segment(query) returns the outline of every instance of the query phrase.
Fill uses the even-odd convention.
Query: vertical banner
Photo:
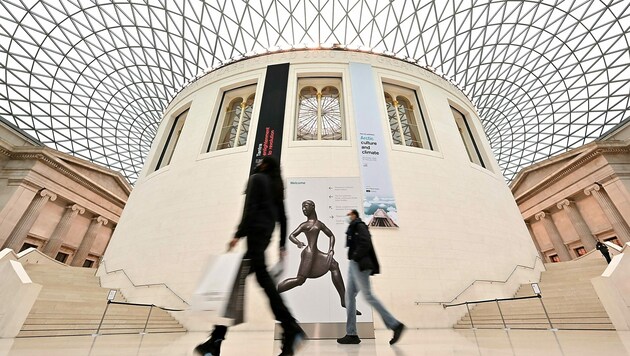
[[[346,311],[343,306],[345,302],[345,288],[347,281],[348,259],[345,245],[347,225],[346,214],[361,205],[361,186],[359,178],[288,178],[287,183],[286,209],[288,218],[287,260],[283,274],[279,280],[278,289],[297,319],[302,324],[326,324],[330,326],[317,329],[320,334],[325,331],[335,331],[332,336],[341,337],[345,331]],[[363,314],[357,316],[357,323],[363,325],[365,330],[372,330],[372,317],[371,308],[360,294],[357,300],[357,309]]]
[[[280,161],[282,143],[283,129],[287,91],[289,67],[289,63],[282,63],[284,64],[271,65],[267,67],[255,140],[252,160],[250,170],[250,174],[264,156],[273,156]]]
[[[351,62],[349,66],[353,101],[353,105],[356,123],[359,160],[364,194],[363,209],[364,215],[363,220],[370,226],[393,228],[398,227],[398,220],[397,209],[392,186],[388,159],[383,132],[382,114],[377,103],[383,99],[378,94],[375,82],[375,76],[369,64]]]

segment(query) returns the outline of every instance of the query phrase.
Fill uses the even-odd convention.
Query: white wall
[[[306,51],[267,55],[239,62],[210,73],[182,91],[168,107],[144,169],[130,197],[105,255],[107,271],[123,269],[136,285],[164,283],[184,299],[189,297],[210,254],[223,252],[239,221],[250,163],[266,65],[276,63],[291,62],[282,153],[282,164],[285,177],[360,177],[347,64],[351,61],[373,64],[377,86],[383,78],[407,84],[418,91],[425,116],[431,126],[436,151],[391,148],[389,155],[390,168],[399,215],[400,229],[371,229],[383,273],[373,279],[375,292],[390,309],[411,327],[450,327],[464,311],[442,310],[439,302],[450,302],[463,291],[459,299],[504,297],[514,293],[518,284],[537,281],[541,266],[536,264],[537,254],[517,207],[494,159],[474,109],[463,94],[445,80],[421,68],[399,60],[364,53],[335,51]],[[313,74],[339,73],[343,80],[348,140],[340,143],[296,143],[291,140],[295,114],[294,88],[297,75],[307,72]],[[204,154],[222,89],[239,82],[258,81],[254,118],[246,147]],[[470,163],[455,124],[449,105],[453,105],[466,114],[478,135],[478,141],[489,169]],[[152,172],[168,131],[170,120],[190,106],[182,134],[170,165],[156,172]],[[273,325],[267,303],[254,281],[247,287],[256,292],[248,301],[250,322],[239,329],[269,329]],[[172,300],[166,291],[132,301],[160,304]],[[509,283],[473,283],[477,280],[504,281],[511,276]],[[110,287],[105,269],[99,269],[104,285]],[[387,123],[383,120],[384,137],[390,139]]]

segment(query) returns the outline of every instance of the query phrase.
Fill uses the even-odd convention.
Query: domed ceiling
[[[4,0],[0,2],[0,116],[39,139],[43,144],[118,170],[132,182],[136,180],[157,130],[163,110],[178,90],[207,71],[237,59],[270,51],[309,47],[327,47],[335,45],[394,56],[428,67],[458,85],[476,105],[491,145],[508,182],[524,166],[591,141],[628,116],[630,92],[630,1],[577,1],[437,0],[431,1],[377,0],[215,0],[158,0],[100,1]]]

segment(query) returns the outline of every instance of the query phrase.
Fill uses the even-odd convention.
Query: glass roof
[[[0,5],[0,116],[39,139],[44,144],[120,171],[132,182],[137,178],[165,108],[176,92],[196,77],[231,60],[272,51],[292,48],[341,46],[391,55],[431,68],[460,87],[476,105],[493,150],[508,182],[524,166],[588,142],[626,118],[630,109],[630,2],[626,0],[511,1],[505,0],[410,1],[398,0],[230,0],[134,0],[113,2],[97,0],[1,0]]]

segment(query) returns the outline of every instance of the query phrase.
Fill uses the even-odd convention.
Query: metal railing
[[[513,274],[520,270],[535,270],[539,262],[544,264],[544,262],[540,256],[535,256],[533,266],[519,265],[521,264],[516,265],[506,278],[503,280],[497,280],[477,279],[472,281],[457,294],[449,301],[414,301],[415,305],[442,305],[451,303],[456,300],[471,288],[479,283],[498,284],[505,284],[509,281]]]
[[[469,301],[453,304],[444,304],[442,305],[444,309],[457,306],[466,305],[466,306],[470,320],[471,328],[476,329],[475,324],[474,326],[473,316],[469,307],[470,303],[471,304],[496,303],[502,322],[504,329],[509,329],[506,324],[504,315],[501,309],[499,302],[512,301],[517,300],[532,299],[536,298],[539,299],[546,318],[549,325],[549,330],[557,331],[558,329],[554,327],[552,323],[546,308],[543,302],[541,293],[536,295],[523,297],[501,298],[489,299],[485,300]]]
[[[116,273],[122,273],[125,277],[131,284],[134,288],[147,287],[147,288],[154,287],[163,287],[169,292],[186,305],[190,305],[189,303],[166,284],[164,283],[137,284],[133,281],[124,269],[118,269],[111,271],[108,270],[107,265],[105,259],[102,259],[99,264],[103,266],[105,274],[108,275]],[[99,284],[102,288],[101,279],[99,277]]]
[[[100,331],[108,310],[110,305],[110,304],[125,305],[144,307],[150,307],[149,312],[143,329],[139,334],[147,334],[147,329],[152,312],[154,308],[158,308],[167,311],[173,311],[177,312],[179,311],[183,311],[183,309],[174,309],[157,306],[153,304],[132,303],[126,302],[119,302],[108,300],[107,304],[102,316],[95,334],[92,336],[101,336]]]

